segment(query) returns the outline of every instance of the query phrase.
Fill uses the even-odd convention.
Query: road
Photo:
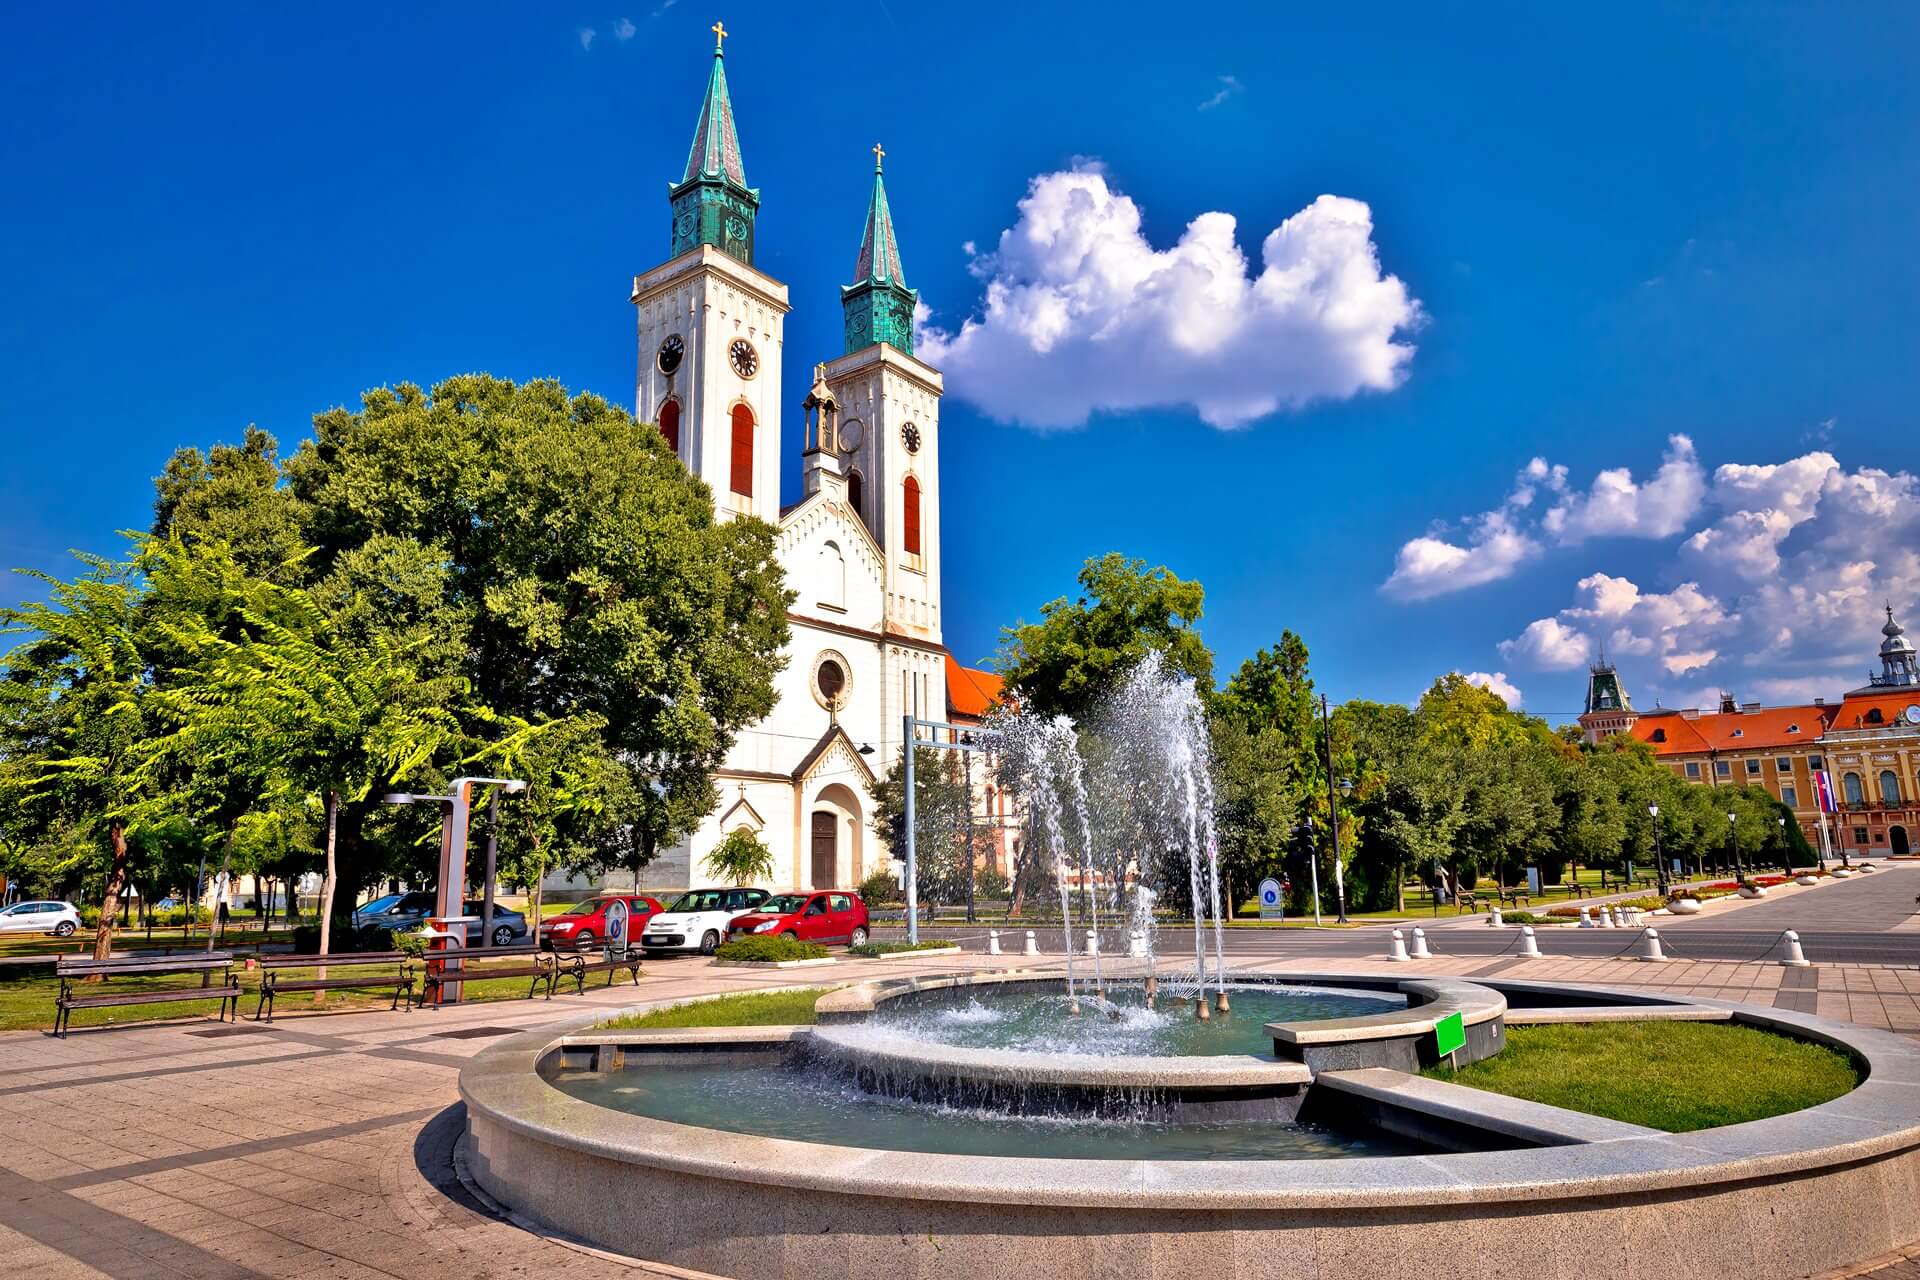
[[[1881,871],[1757,901],[1715,906],[1699,917],[1656,917],[1665,952],[1675,958],[1744,961],[1779,958],[1783,930],[1796,929],[1806,958],[1816,963],[1857,963],[1920,966],[1920,917],[1915,916],[1915,894],[1920,891],[1920,870],[1889,865]],[[1325,956],[1347,958],[1386,955],[1390,945],[1389,924],[1349,929],[1228,928],[1224,945],[1229,958]],[[1434,954],[1485,957],[1518,953],[1522,941],[1519,929],[1487,927],[1480,917],[1450,917],[1443,914],[1429,921],[1413,920],[1401,928],[1425,925]],[[1537,927],[1539,947],[1545,955],[1598,958],[1628,953],[1640,941],[1639,929],[1583,929],[1574,924]],[[1161,957],[1194,954],[1192,926],[1166,926],[1157,931],[1156,950]],[[988,926],[945,923],[921,926],[921,937],[979,940],[968,946],[983,945]],[[1063,949],[1058,925],[1033,927],[1042,953],[1058,955]],[[1010,952],[1019,952],[1027,926],[1003,929],[1002,946]],[[1103,947],[1124,947],[1124,930],[1103,930]],[[883,925],[877,931],[882,938],[901,936],[902,929]]]

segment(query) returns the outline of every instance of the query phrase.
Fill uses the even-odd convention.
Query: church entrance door
[[[811,839],[812,889],[834,889],[837,856],[837,839],[838,817],[836,813],[826,810],[815,810],[811,817]]]

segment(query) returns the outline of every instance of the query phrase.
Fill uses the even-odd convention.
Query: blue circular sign
[[[1271,908],[1279,905],[1282,893],[1282,887],[1279,881],[1270,877],[1261,881],[1259,888],[1259,901],[1263,907]]]

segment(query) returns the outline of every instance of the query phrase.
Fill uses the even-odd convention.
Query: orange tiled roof
[[[1827,709],[1834,713],[1830,727],[1839,730],[1867,727],[1880,727],[1900,723],[1907,707],[1920,704],[1920,687],[1889,688],[1884,692],[1860,692],[1848,695],[1840,705]],[[1880,710],[1882,718],[1880,724],[1870,725],[1865,720],[1870,710]]]
[[[1659,711],[1642,715],[1631,728],[1632,736],[1653,745],[1656,755],[1772,749],[1810,744],[1829,728],[1838,705],[1806,705],[1764,708],[1749,712],[1711,713],[1688,718],[1676,711]],[[1656,730],[1664,730],[1665,741],[1655,740]]]
[[[1001,699],[1003,679],[995,673],[962,667],[949,653],[944,660],[949,712],[954,717],[980,719]]]

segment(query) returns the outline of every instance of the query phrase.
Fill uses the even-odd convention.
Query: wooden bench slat
[[[218,988],[185,988],[174,991],[159,991],[69,998],[64,1002],[68,1008],[84,1008],[170,1002],[185,1002],[212,999],[228,999],[244,994],[242,987],[234,986]]]

